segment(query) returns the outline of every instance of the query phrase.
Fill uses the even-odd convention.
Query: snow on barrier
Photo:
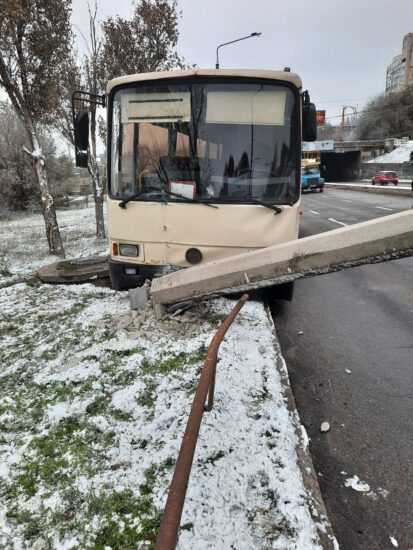
[[[181,270],[154,280],[151,289],[151,297],[156,306],[171,304],[187,300],[250,290],[337,271],[364,264],[377,263],[413,255],[413,211],[406,211],[282,244]]]

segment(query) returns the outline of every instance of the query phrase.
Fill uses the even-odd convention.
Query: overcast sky
[[[331,117],[339,114],[343,104],[356,106],[360,109],[369,98],[384,91],[386,68],[394,56],[400,53],[403,36],[409,32],[413,32],[413,0],[185,0],[177,0],[181,11],[179,53],[190,63],[194,63],[201,68],[213,68],[215,64],[215,52],[217,45],[255,32],[262,32],[262,36],[224,47],[220,51],[220,67],[227,68],[281,69],[287,66],[300,75],[318,109],[326,109],[326,116]],[[130,16],[132,4],[131,0],[98,0],[98,17],[103,20],[110,15]],[[87,0],[73,0],[73,21],[87,34]],[[83,49],[81,37],[78,45]]]

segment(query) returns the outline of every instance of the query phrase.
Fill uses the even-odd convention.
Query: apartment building
[[[413,33],[409,33],[404,36],[401,53],[395,57],[387,68],[386,77],[386,94],[399,91],[409,86],[413,85]]]

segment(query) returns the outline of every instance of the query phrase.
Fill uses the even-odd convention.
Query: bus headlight
[[[120,251],[120,255],[125,256],[130,256],[135,257],[139,255],[139,246],[135,245],[125,244],[120,244],[119,247]]]

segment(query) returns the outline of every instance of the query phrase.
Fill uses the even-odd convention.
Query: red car
[[[372,178],[372,185],[378,184],[382,185],[386,185],[390,183],[397,185],[398,183],[398,177],[396,172],[394,171],[382,171],[378,173]]]

